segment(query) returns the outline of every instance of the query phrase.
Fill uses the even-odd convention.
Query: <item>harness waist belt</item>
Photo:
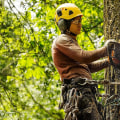
[[[63,84],[75,84],[73,85],[78,84],[82,84],[80,85],[85,84],[86,80],[88,81],[88,79],[84,78],[77,77],[77,78],[66,79],[65,77],[63,80]]]

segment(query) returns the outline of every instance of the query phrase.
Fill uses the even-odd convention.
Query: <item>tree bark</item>
[[[104,32],[105,40],[114,39],[118,42],[120,42],[120,0],[104,0]],[[111,96],[113,97],[110,99],[106,99],[106,105],[107,103],[106,107],[105,120],[120,120],[120,105],[117,104],[120,104],[119,102],[120,96],[120,85],[106,85],[105,88],[105,92]],[[117,82],[119,81],[120,83],[120,70],[115,68],[111,66],[109,66],[106,70],[105,79],[106,79],[112,82]]]

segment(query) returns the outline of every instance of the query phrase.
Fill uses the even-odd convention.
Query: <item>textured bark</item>
[[[104,32],[105,40],[114,39],[118,42],[120,42],[120,0],[104,0]],[[113,102],[115,102],[114,104],[119,104],[119,102],[117,100],[120,99],[120,85],[109,85],[105,86],[106,95],[107,94],[114,97],[113,98],[108,100],[106,100],[106,104],[108,104],[110,105],[107,105],[106,110],[105,119],[108,120],[120,120],[120,105],[113,105],[112,101]],[[110,66],[111,67],[107,68],[105,76],[105,79],[107,79],[111,81],[117,82],[118,80],[120,83],[120,70],[118,69],[116,69]],[[116,103],[115,100],[117,101]],[[107,102],[108,101],[110,102]]]

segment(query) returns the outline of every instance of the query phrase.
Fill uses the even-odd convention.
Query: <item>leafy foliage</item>
[[[55,0],[50,1],[48,0],[42,1],[35,0],[25,1],[21,1],[21,6],[23,10],[22,12],[17,8],[13,1],[10,0],[5,2],[9,5],[6,7],[2,6],[0,9],[0,55],[0,115],[1,119],[6,120],[12,120],[12,119],[16,120],[20,119],[27,120],[62,120],[64,116],[63,110],[58,110],[58,104],[60,100],[60,84],[61,86],[59,75],[54,66],[52,60],[51,53],[51,49],[52,43],[55,38],[60,32],[54,22],[54,14],[57,7],[61,4],[67,2],[71,2],[76,4],[80,8],[84,15],[83,20],[83,25],[81,33],[78,37],[78,41],[81,47],[86,50],[92,50],[98,47],[101,47],[104,41],[103,40],[103,5],[102,0],[80,0],[82,1],[74,0],[65,1]],[[93,74],[93,79],[102,79],[103,75],[103,71],[98,74]]]

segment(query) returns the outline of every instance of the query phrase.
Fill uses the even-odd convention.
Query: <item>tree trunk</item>
[[[120,43],[120,0],[104,0],[104,32],[105,40],[114,39],[118,42],[119,41]],[[118,105],[120,100],[119,101],[120,97],[120,85],[106,85],[105,88],[105,92],[111,96],[112,96],[110,100],[109,97],[106,101],[106,108],[105,119],[108,120],[120,120],[120,105]],[[110,67],[106,69],[105,79],[106,79],[112,82],[117,82],[119,81],[120,83],[120,70],[115,68],[111,66]]]

